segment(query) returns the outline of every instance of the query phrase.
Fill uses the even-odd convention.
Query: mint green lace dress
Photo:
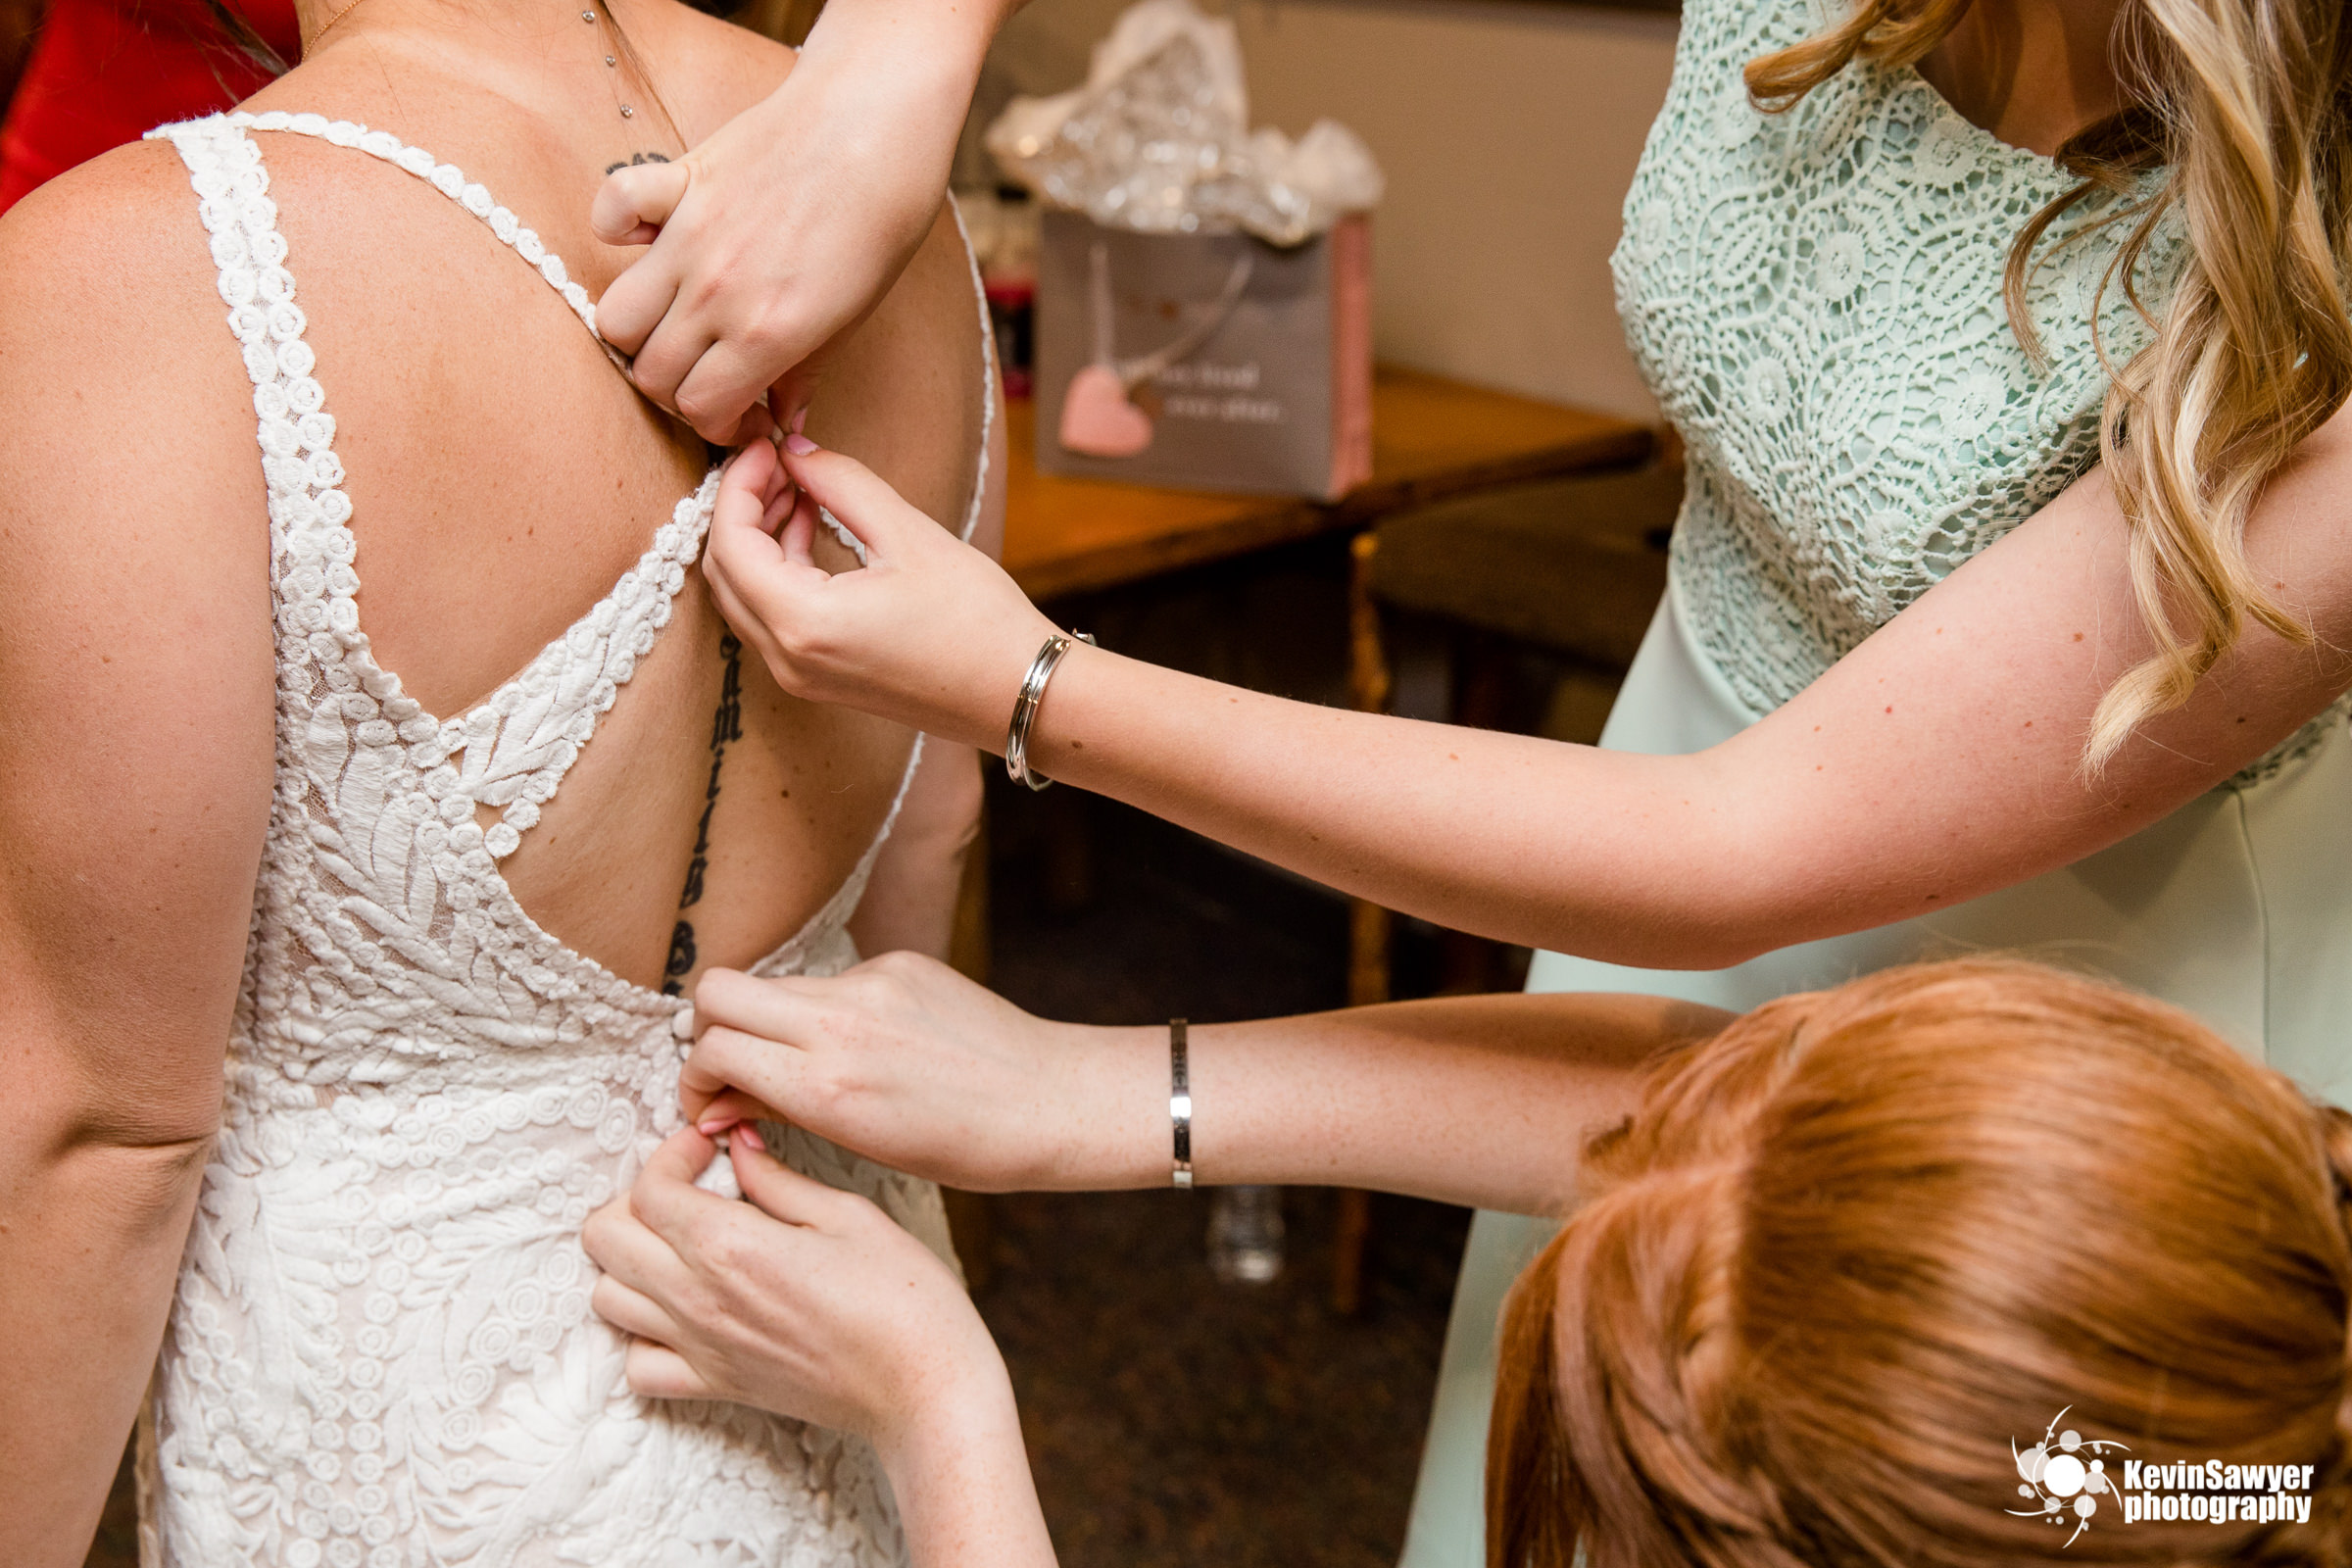
[[[2008,247],[2022,223],[2072,181],[2046,158],[2003,144],[1963,119],[1913,71],[1855,64],[1784,117],[1763,117],[1747,103],[1740,74],[1745,61],[1805,36],[1824,21],[1804,0],[1688,0],[1672,83],[1629,194],[1614,269],[1625,330],[1652,390],[1689,446],[1689,486],[1674,539],[1669,589],[1611,713],[1602,746],[1655,755],[1693,753],[1722,741],[1792,697],[1968,558],[2031,515],[2097,462],[2096,419],[2107,382],[2091,341],[2090,317],[2114,240],[2046,246],[2029,299],[2051,361],[2037,372],[2013,338],[2000,294]],[[1662,993],[1739,1010],[1895,962],[1984,949],[2022,950],[2107,975],[2190,1007],[2244,1049],[2337,1102],[2352,1102],[2352,913],[2342,889],[2352,858],[2352,752],[2339,704],[2243,774],[2125,842],[2064,869],[1935,916],[1782,950],[1720,972],[1654,972],[1540,954],[1529,988]],[[1404,1568],[1484,1568],[1481,1476],[1496,1316],[1509,1282],[1554,1229],[1549,1221],[1482,1212],[1465,1256],[1404,1556]],[[2178,231],[2163,237],[2140,274],[2143,296],[2159,309],[2184,253]],[[2110,289],[2101,327],[2118,362],[2145,343],[2137,318]]]

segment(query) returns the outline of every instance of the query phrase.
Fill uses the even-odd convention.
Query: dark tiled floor
[[[1364,1313],[1343,1320],[1326,1308],[1332,1195],[1296,1189],[1286,1195],[1290,1268],[1269,1287],[1220,1287],[1205,1267],[1206,1192],[992,1199],[991,1275],[978,1299],[1012,1367],[1042,1497],[1064,1568],[1149,1568],[1179,1564],[1388,1567],[1399,1548],[1467,1212],[1400,1199],[1375,1199]],[[1034,797],[991,779],[993,984],[1034,1012],[1081,1022],[1129,1023],[1180,1015],[1206,1022],[1327,1008],[1344,1002],[1347,910],[1342,901],[1109,802],[1059,789]],[[1337,546],[1280,552],[1240,568],[1190,573],[1105,600],[1055,607],[1059,619],[1101,632],[1105,646],[1220,679],[1320,702],[1345,700],[1345,562]],[[1427,934],[1405,929],[1397,941],[1399,994],[1430,990],[1439,956]]]
[[[1044,1507],[1064,1568],[1329,1565],[1333,1568],[1390,1568],[1402,1534],[1462,1228],[1457,1212],[1403,1200],[1376,1200],[1373,1222],[1381,1251],[1362,1317],[1335,1320],[1321,1299],[1332,1204],[1327,1193],[1288,1193],[1291,1269],[1270,1287],[1219,1287],[1202,1261],[1207,1195],[1032,1196],[1001,1201],[984,1313],[1011,1364]]]

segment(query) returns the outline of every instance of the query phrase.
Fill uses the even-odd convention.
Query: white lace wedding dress
[[[475,215],[594,326],[594,309],[558,258],[478,183],[382,132],[310,116],[234,114],[161,129],[189,167],[232,330],[251,377],[268,487],[277,651],[276,791],[227,1064],[226,1100],[142,1430],[142,1558],[148,1568],[865,1567],[904,1559],[896,1515],[873,1456],[859,1443],[734,1406],[640,1401],[622,1381],[622,1341],[591,1314],[579,1225],[675,1126],[686,1004],[625,982],[540,930],[506,888],[500,870],[662,630],[710,523],[717,474],[681,502],[615,588],[489,699],[454,718],[427,714],[374,660],[358,619],[352,509],[255,129],[311,135],[407,169]],[[937,1190],[796,1133],[785,1153],[802,1170],[871,1197],[944,1256],[951,1255]],[[843,887],[759,972],[831,974],[857,960],[846,929],[882,841],[879,835]],[[503,813],[485,832],[476,806]]]

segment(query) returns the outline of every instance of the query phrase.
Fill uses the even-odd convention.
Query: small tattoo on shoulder
[[[627,160],[612,163],[606,168],[605,172],[609,175],[624,168],[652,164],[665,164],[671,161],[667,155],[655,151],[642,151],[634,154]]]

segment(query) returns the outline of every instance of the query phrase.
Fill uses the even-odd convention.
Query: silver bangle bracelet
[[[1003,755],[1008,777],[1034,791],[1042,791],[1053,781],[1030,768],[1027,759],[1028,736],[1049,679],[1071,645],[1072,638],[1056,633],[1050,635],[1031,663],[1017,695]],[[1093,646],[1096,640],[1088,634],[1073,632],[1075,639]]]
[[[1177,1018],[1170,1021],[1171,1096],[1170,1100],[1173,1145],[1172,1186],[1179,1189],[1190,1189],[1193,1184],[1191,1137],[1192,1101],[1189,1086],[1187,1032],[1187,1019]]]

